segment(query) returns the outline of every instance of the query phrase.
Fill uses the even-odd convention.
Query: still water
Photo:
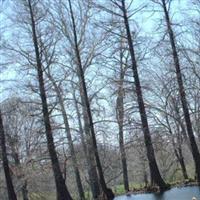
[[[200,200],[200,187],[196,186],[192,186],[190,187],[172,188],[172,189],[165,192],[161,194],[139,194],[128,196],[125,195],[116,197],[115,200],[192,200],[192,197],[196,197],[198,199],[196,200]]]

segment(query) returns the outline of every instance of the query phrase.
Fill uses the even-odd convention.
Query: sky
[[[23,73],[19,73],[19,71],[14,70],[16,63],[7,66],[1,64],[8,62],[3,55],[4,54],[0,54],[0,102],[4,101],[7,98],[11,96],[24,95],[22,89],[21,91],[20,86],[27,80]],[[163,19],[163,14],[157,6],[153,9],[156,9],[156,12],[152,11],[153,7],[152,5],[148,5],[143,11],[136,14],[130,20],[134,19],[137,23],[140,31],[139,34],[140,37],[149,37],[151,42],[157,42],[163,34],[163,30],[164,26],[162,26],[157,32],[156,30],[159,26],[161,19]],[[178,23],[182,23],[183,17],[191,17],[196,15],[196,13],[192,11],[188,11],[188,7],[190,0],[175,0],[171,8],[172,19]],[[11,33],[9,31],[10,27],[8,21],[7,15],[11,14],[8,1],[3,3],[3,7],[1,4],[0,22],[1,20],[0,27],[1,28],[0,33],[3,33],[5,29],[2,27],[6,27],[6,31],[4,34],[4,39],[9,40]],[[131,9],[133,9],[149,1],[145,0],[134,0]],[[98,101],[105,107],[112,107],[107,102],[103,100]],[[115,128],[112,123],[109,123],[109,130],[114,131]],[[136,26],[132,25],[135,23],[130,23],[132,32]],[[5,52],[1,48],[0,53]],[[109,96],[109,90],[105,95]],[[150,96],[149,100],[153,101]],[[114,116],[110,116],[111,119]],[[99,83],[102,81],[100,79]]]
[[[156,33],[155,29],[159,27],[160,19],[162,19],[162,13],[158,12],[152,12],[152,8],[153,8],[152,4],[149,4],[144,10],[144,11],[137,13],[132,17],[136,21],[139,26],[139,29],[141,29],[140,34],[142,36],[147,36],[153,38],[151,39],[156,41],[156,40],[160,38],[159,33],[160,35],[160,30]],[[13,68],[9,66],[3,65],[1,64],[7,62],[2,54],[0,56],[0,79],[1,83],[0,90],[0,99],[1,101],[6,98],[10,96],[11,93],[15,93],[16,91],[15,92],[16,87],[12,91],[12,86],[16,86],[16,84],[18,79],[22,79],[21,78],[18,73]],[[192,15],[196,15],[194,11],[189,11],[188,8],[190,0],[174,0],[172,5],[171,8],[174,21],[182,23],[181,22],[183,13],[185,17],[186,16],[191,17]],[[0,3],[0,34],[2,34],[6,28],[11,28],[6,26],[9,24],[7,16],[10,13],[9,2],[8,0]],[[150,2],[151,1],[143,0],[134,0],[132,5],[131,10],[142,5]],[[4,34],[4,38],[9,41],[9,29]],[[159,6],[155,6],[154,9],[159,10],[158,7]],[[7,81],[11,79],[13,81]],[[129,0],[126,2],[130,2]]]

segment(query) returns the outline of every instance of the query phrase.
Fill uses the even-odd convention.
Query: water
[[[200,200],[200,187],[196,186],[193,186],[189,187],[185,187],[177,188],[173,188],[161,194],[139,194],[128,196],[125,195],[116,197],[115,200],[192,200],[192,197],[196,197],[198,199],[196,200]]]

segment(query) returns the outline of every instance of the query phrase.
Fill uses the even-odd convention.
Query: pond
[[[134,194],[130,196],[126,196],[126,195],[116,197],[115,200],[192,200],[192,197],[196,197],[198,199],[196,200],[200,200],[200,187],[196,186],[187,186],[189,187],[173,188],[171,189],[162,193],[152,194],[154,193],[148,194]]]

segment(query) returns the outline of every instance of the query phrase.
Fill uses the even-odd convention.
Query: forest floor
[[[159,192],[158,187],[149,187],[151,186],[145,187],[145,185],[144,184],[130,183],[130,190],[127,194],[127,192],[125,192],[124,187],[123,185],[118,185],[113,188],[112,187],[114,194],[115,192],[115,196],[125,195],[136,194],[148,193]],[[31,193],[30,195],[30,199],[33,200],[55,200],[56,198],[56,197],[55,193],[51,192],[53,193]],[[184,182],[176,182],[170,183],[171,188],[177,187],[194,186],[199,185],[193,180],[190,179]],[[86,193],[86,199],[91,199],[91,193],[90,195],[87,191]],[[74,199],[76,199],[75,196]]]

